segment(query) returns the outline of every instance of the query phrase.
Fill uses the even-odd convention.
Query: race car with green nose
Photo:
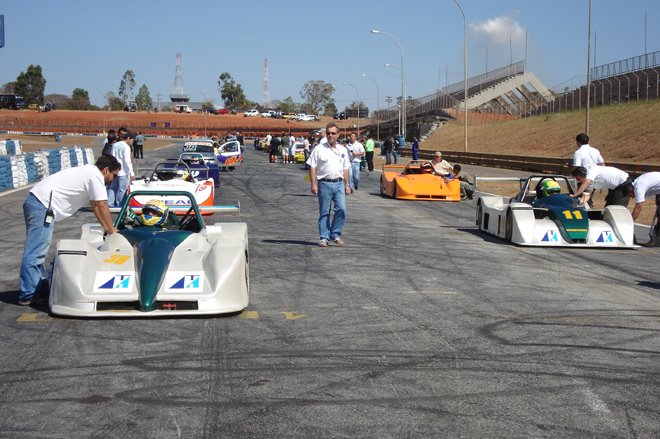
[[[516,180],[520,181],[520,190],[514,198],[483,194],[477,200],[476,224],[481,230],[518,245],[527,246],[617,248],[635,248],[634,239],[634,222],[630,212],[625,206],[608,206],[603,209],[590,209],[578,204],[577,199],[571,196],[575,191],[575,182],[573,178],[559,175],[534,175]],[[490,178],[487,180],[512,180],[510,179]],[[552,192],[546,191],[549,187],[553,188]],[[555,182],[548,185],[548,181]]]
[[[208,225],[204,223],[200,210],[193,195],[186,191],[163,191],[159,193],[134,191],[127,197],[114,223],[118,232],[105,236],[100,224],[84,224],[80,239],[63,239],[58,242],[53,267],[49,304],[52,314],[81,317],[138,317],[235,313],[246,309],[249,299],[248,226],[243,222],[218,222]],[[176,215],[169,206],[161,200],[165,197],[189,197],[188,209],[181,215]],[[140,207],[132,207],[132,197],[154,196],[153,200],[142,203]]]

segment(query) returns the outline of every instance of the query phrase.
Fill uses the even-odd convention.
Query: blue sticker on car
[[[612,231],[603,231],[599,236],[596,242],[601,243],[613,243],[614,241],[613,235]]]
[[[543,242],[559,242],[559,239],[558,234],[556,230],[548,230],[545,234],[541,240]]]

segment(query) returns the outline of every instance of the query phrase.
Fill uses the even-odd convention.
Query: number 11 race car
[[[577,204],[577,200],[569,195],[574,193],[572,179],[557,175],[548,176],[535,175],[520,179],[520,191],[514,198],[487,195],[483,195],[478,199],[476,225],[482,230],[516,244],[526,246],[552,246],[614,248],[635,248],[634,239],[634,223],[628,208],[621,206],[609,206],[601,210],[588,210]],[[555,188],[549,193],[544,190],[546,187]]]
[[[102,227],[96,223],[83,225],[81,239],[66,239],[59,241],[54,261],[49,304],[52,314],[82,317],[107,317],[217,314],[238,312],[248,307],[249,295],[248,240],[247,224],[240,222],[227,222],[205,225],[196,202],[189,192],[164,191],[158,194],[135,191],[128,196],[115,222],[118,232],[104,237]],[[190,206],[183,216],[174,215],[161,199],[156,198],[139,208],[131,208],[131,198],[145,195],[174,196],[188,197]]]

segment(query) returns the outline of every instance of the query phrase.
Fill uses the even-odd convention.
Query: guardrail
[[[567,175],[569,174],[570,158],[536,157],[479,153],[471,153],[452,151],[443,151],[443,158],[450,162],[457,163],[499,168],[519,170],[527,172],[537,173]],[[622,170],[626,172],[633,178],[641,174],[649,172],[660,171],[660,165],[632,163],[618,162],[611,162],[607,161],[606,164]],[[432,159],[436,151],[420,150],[419,157],[422,159]],[[409,156],[409,149],[406,149],[402,155]]]

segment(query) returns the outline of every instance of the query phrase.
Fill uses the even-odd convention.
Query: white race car
[[[248,233],[247,224],[240,222],[217,223],[206,226],[195,201],[188,192],[161,192],[161,196],[189,196],[190,207],[183,218],[167,213],[157,225],[147,222],[148,213],[129,207],[131,198],[153,193],[133,192],[124,204],[115,222],[118,232],[105,237],[102,228],[96,223],[83,225],[80,239],[65,239],[58,242],[54,262],[49,303],[51,312],[58,315],[83,317],[110,316],[114,317],[213,314],[240,312],[248,306],[249,296]]]
[[[535,175],[520,179],[520,192],[513,198],[488,195],[481,195],[477,202],[477,212],[476,223],[479,229],[519,245],[530,246],[553,246],[615,248],[635,248],[634,239],[634,223],[628,208],[621,206],[609,206],[601,210],[588,210],[577,204],[577,200],[568,195],[574,192],[573,179],[557,175]],[[542,186],[546,180],[554,180],[564,193],[558,193],[543,197]]]
[[[158,163],[154,169],[131,183],[128,190],[129,194],[138,191],[145,193],[144,195],[136,196],[131,199],[131,207],[139,207],[147,201],[153,198],[155,193],[165,191],[184,191],[193,195],[197,204],[204,215],[212,214],[215,194],[215,183],[213,178],[198,178],[208,176],[208,167],[204,166],[201,154],[195,153],[182,153],[177,163]],[[186,208],[190,206],[189,197],[170,195],[161,198],[170,207],[182,207]],[[114,208],[110,210],[117,213],[120,208]]]

